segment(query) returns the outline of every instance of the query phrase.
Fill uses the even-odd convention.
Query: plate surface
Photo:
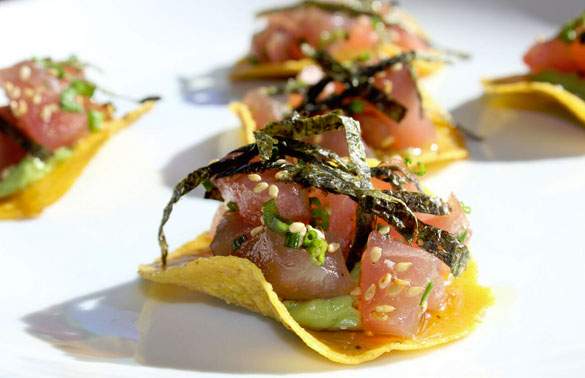
[[[419,376],[578,376],[585,370],[585,331],[582,274],[585,258],[582,242],[583,224],[578,214],[585,191],[585,130],[554,104],[535,99],[516,109],[482,98],[479,78],[522,72],[521,55],[538,35],[548,35],[582,6],[580,1],[537,2],[528,0],[468,1],[439,1],[409,0],[404,7],[420,20],[437,44],[472,53],[473,59],[456,63],[425,84],[464,126],[485,137],[484,142],[468,141],[472,156],[429,176],[425,183],[443,196],[452,190],[472,208],[473,250],[480,267],[482,281],[493,288],[497,301],[475,333],[461,341],[426,352],[389,354],[371,363],[355,367],[336,365],[320,357],[277,323],[202,295],[171,287],[163,299],[146,297],[150,285],[137,277],[136,266],[157,257],[156,228],[173,185],[189,172],[239,144],[238,121],[227,109],[227,102],[239,98],[250,84],[231,84],[225,79],[231,65],[245,53],[256,25],[251,14],[267,5],[267,1],[166,1],[102,1],[0,1],[0,35],[4,36],[0,66],[7,66],[29,56],[67,57],[72,52],[102,69],[92,75],[104,87],[136,98],[158,93],[164,99],[149,115],[111,140],[93,161],[69,193],[36,220],[0,223],[0,255],[2,259],[0,329],[0,377],[155,377],[192,377],[201,374],[291,374],[332,372],[342,377],[373,373],[399,377]],[[168,227],[171,244],[177,246],[207,228],[216,205],[198,198],[199,192],[184,199]],[[119,100],[120,111],[132,106]]]

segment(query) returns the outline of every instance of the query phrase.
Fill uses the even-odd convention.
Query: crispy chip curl
[[[92,133],[78,142],[72,150],[72,155],[66,160],[58,164],[46,176],[14,194],[0,199],[0,220],[29,218],[37,216],[48,206],[54,203],[65,194],[92,158],[110,137],[134,122],[144,114],[152,109],[155,101],[147,101],[138,108],[130,112],[123,117],[102,123],[102,130],[96,133]]]
[[[441,109],[437,103],[429,96],[423,92],[423,101],[425,110],[435,126],[437,134],[437,149],[433,150],[429,148],[421,150],[421,154],[415,155],[408,151],[389,151],[377,150],[376,153],[382,160],[397,153],[401,153],[401,155],[410,157],[416,164],[417,160],[426,165],[438,164],[456,160],[468,158],[469,153],[465,146],[463,138],[460,132],[452,123],[450,115],[445,111]],[[253,131],[256,130],[256,124],[249,109],[245,104],[238,102],[234,102],[230,104],[230,108],[241,120],[246,143],[254,143]]]
[[[504,78],[488,80],[483,80],[482,83],[486,92],[490,94],[500,95],[503,94],[531,94],[545,96],[550,98],[558,102],[581,121],[583,127],[585,127],[585,100],[564,89],[562,86],[549,83],[529,80],[526,76],[519,75]]]
[[[464,273],[447,288],[448,304],[444,311],[435,313],[430,312],[428,318],[423,321],[417,337],[410,339],[380,335],[368,336],[362,331],[315,331],[303,328],[293,319],[270,283],[266,281],[260,269],[249,260],[233,256],[212,256],[209,246],[211,241],[205,233],[169,255],[166,270],[161,269],[160,259],[149,265],[141,265],[138,272],[142,277],[159,283],[174,284],[211,295],[275,319],[299,336],[306,345],[331,361],[346,364],[357,364],[372,360],[384,353],[393,350],[414,350],[428,348],[458,339],[470,333],[476,326],[485,310],[494,300],[490,289],[480,286],[477,282],[477,267],[473,261]]]

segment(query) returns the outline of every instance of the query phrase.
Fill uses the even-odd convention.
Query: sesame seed
[[[372,316],[376,318],[376,319],[381,321],[385,321],[389,318],[388,317],[386,314],[378,312],[379,311],[374,311],[373,313],[372,311]]]
[[[392,285],[387,289],[386,294],[387,296],[391,296],[392,297],[397,295],[403,290],[403,286],[397,285]]]
[[[413,286],[408,289],[407,294],[409,297],[413,297],[421,294],[424,290],[424,288],[420,286]]]
[[[260,182],[254,187],[253,192],[256,193],[260,193],[267,189],[269,185],[265,182]]]
[[[23,92],[25,96],[31,98],[29,97],[33,97],[35,93],[33,89],[31,88],[24,88]]]
[[[399,262],[401,263],[397,263],[394,267],[395,271],[399,273],[405,272],[407,270],[412,266],[412,263],[410,262]]]
[[[319,134],[314,137],[313,142],[316,144],[320,144],[323,140],[323,135],[321,134]]]
[[[380,247],[374,246],[370,251],[370,259],[372,263],[377,263],[381,257],[381,255],[382,251]]]
[[[402,63],[399,63],[395,64],[392,68],[393,71],[399,71],[403,69],[403,65]]]
[[[361,290],[359,286],[357,287],[356,287],[349,293],[353,296],[359,296],[361,294]]]
[[[288,162],[287,160],[283,159],[280,159],[276,160],[276,163],[281,164],[287,164]]]
[[[219,161],[218,159],[212,159],[209,163],[209,164],[213,164]]]
[[[367,289],[365,293],[364,298],[366,301],[370,301],[374,296],[376,291],[376,287],[375,284],[371,284]]]
[[[289,231],[292,233],[299,233],[306,232],[306,225],[300,222],[293,222],[289,227]]]
[[[259,226],[255,227],[255,228],[251,230],[251,233],[250,231],[252,237],[256,236],[258,234],[262,231],[264,227],[262,226]]]
[[[272,198],[276,198],[278,197],[279,191],[278,187],[275,185],[273,184],[269,186],[269,194]]]
[[[384,236],[388,234],[390,231],[390,226],[388,225],[384,225],[386,226],[381,227],[378,231],[379,234]]]
[[[375,311],[381,313],[389,313],[394,311],[395,309],[395,307],[390,305],[379,305],[375,307]]]
[[[340,244],[336,242],[335,242],[328,244],[327,252],[329,253],[333,253],[340,249]]]
[[[259,174],[255,174],[256,173],[252,174],[249,174],[248,177],[249,180],[252,181],[256,182],[261,180],[261,176]]]
[[[32,74],[31,68],[28,66],[25,65],[21,67],[20,70],[19,75],[20,73],[20,78],[22,81],[26,81],[27,80],[31,77],[31,72]]]
[[[11,108],[13,112],[14,116],[19,117],[27,113],[28,109],[28,106],[26,102],[27,101],[21,100],[17,103],[15,102],[17,101],[12,101],[11,104]],[[16,107],[14,107],[13,102],[17,104],[16,105]]]
[[[12,112],[15,113],[18,111],[18,102],[16,101],[11,101],[10,103],[10,107]]]
[[[396,278],[392,281],[397,285],[402,286],[408,286],[410,285],[410,281]]]
[[[280,171],[276,173],[275,178],[278,180],[287,180],[289,179],[289,175],[287,171]]]
[[[20,98],[22,92],[20,87],[16,86],[12,89],[11,96],[13,99],[17,99]]]
[[[50,104],[52,105],[47,105],[42,108],[41,113],[41,117],[45,122],[49,122],[52,116],[53,111],[57,109],[53,109],[57,106],[54,104]]]
[[[395,137],[393,136],[387,136],[387,137],[383,139],[381,144],[383,148],[386,148],[391,146],[395,141]]]
[[[381,289],[385,289],[391,283],[392,279],[392,277],[390,273],[386,273],[385,275],[381,277],[378,283],[379,288]]]
[[[5,84],[5,88],[7,92],[11,92],[13,90],[14,86],[12,82],[8,81]]]
[[[384,86],[384,90],[386,93],[387,94],[391,94],[391,93],[393,90],[393,83],[391,81],[387,81]]]

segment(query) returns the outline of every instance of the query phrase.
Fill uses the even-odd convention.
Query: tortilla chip
[[[56,165],[54,169],[41,179],[33,183],[24,189],[0,200],[0,220],[29,218],[34,217],[41,213],[43,209],[55,202],[65,194],[92,158],[110,137],[134,122],[144,114],[152,109],[155,101],[147,101],[138,108],[130,112],[120,119],[116,119],[102,123],[102,131],[93,133],[79,141],[72,150],[72,155],[66,160]]]
[[[443,312],[431,313],[429,318],[424,320],[418,335],[411,339],[381,335],[369,336],[360,331],[315,331],[303,328],[292,317],[269,283],[265,279],[260,269],[249,260],[233,256],[212,256],[209,246],[211,240],[205,233],[169,255],[166,270],[161,270],[160,258],[153,264],[139,266],[139,273],[142,277],[159,283],[174,284],[211,295],[275,319],[294,332],[309,347],[332,361],[345,364],[359,364],[376,358],[382,354],[394,350],[414,350],[428,348],[458,339],[470,333],[481,320],[484,310],[494,302],[490,289],[480,286],[477,282],[477,265],[472,261],[462,276],[446,288],[450,299],[447,307]]]
[[[585,100],[566,90],[561,86],[545,82],[531,81],[525,76],[519,75],[499,79],[487,80],[483,80],[482,83],[487,93],[492,94],[532,94],[544,96],[554,99],[578,118],[582,123],[585,128]]]
[[[376,151],[377,154],[383,161],[385,156],[390,156],[399,153],[404,156],[408,156],[415,162],[420,161],[426,165],[430,165],[447,162],[454,160],[463,159],[468,157],[469,153],[465,146],[463,138],[458,129],[452,124],[450,115],[441,109],[435,101],[427,95],[423,93],[423,98],[425,109],[431,120],[434,124],[437,132],[437,143],[438,148],[434,151],[430,149],[425,149],[421,150],[420,154],[416,154],[411,151]],[[230,110],[236,114],[240,119],[242,123],[246,143],[254,143],[254,138],[253,131],[256,130],[256,124],[249,109],[245,104],[238,102],[234,102],[230,104]]]

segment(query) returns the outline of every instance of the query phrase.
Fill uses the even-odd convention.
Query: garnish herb
[[[94,93],[96,88],[96,85],[86,80],[76,80],[78,79],[71,81],[71,87],[75,90],[77,94],[84,96],[89,97],[93,96]]]
[[[230,200],[227,204],[228,209],[231,211],[235,212],[239,210],[238,206],[235,202],[231,201]]]
[[[468,230],[465,230],[461,232],[457,235],[457,239],[462,243],[466,243],[465,242],[467,239],[469,233]]]
[[[442,211],[438,203],[427,199],[425,193],[417,193],[419,197],[407,198],[400,190],[387,192],[374,190],[371,183],[372,173],[394,173],[382,167],[369,168],[366,162],[364,148],[361,142],[359,124],[355,121],[336,112],[304,119],[297,115],[289,120],[271,123],[256,132],[256,142],[237,149],[221,160],[192,172],[174,188],[172,197],[164,210],[159,231],[159,241],[163,266],[167,263],[168,246],[164,233],[164,226],[168,220],[175,204],[185,195],[207,180],[214,180],[239,174],[258,173],[271,170],[287,171],[286,180],[303,186],[322,190],[329,193],[346,195],[358,204],[356,215],[356,231],[347,262],[349,267],[360,260],[369,233],[375,229],[377,217],[383,219],[409,243],[416,242],[420,247],[437,257],[450,267],[453,275],[457,277],[465,270],[469,261],[469,252],[466,246],[450,233],[420,221],[406,202],[414,201],[423,210]],[[344,129],[349,149],[349,160],[343,160],[333,152],[298,139],[337,129]],[[264,224],[284,236],[288,231],[288,225],[280,219],[274,199],[262,205]],[[306,247],[316,264],[324,261],[327,242],[318,238]],[[294,165],[282,159],[286,157],[303,159],[307,165]]]
[[[288,248],[296,249],[300,247],[301,245],[301,234],[299,233],[294,233],[288,232],[286,235],[285,246]]]
[[[363,101],[362,101],[358,99],[352,101],[348,104],[347,108],[351,115],[352,114],[358,114],[362,113],[364,109],[364,105]]]
[[[430,293],[433,288],[434,285],[433,282],[429,282],[426,287],[420,302],[419,304],[421,307],[426,300],[427,300]]]
[[[60,96],[60,102],[61,106],[65,112],[75,113],[79,113],[83,111],[83,107],[77,100],[78,93],[74,88],[70,87],[63,90]]]
[[[465,214],[470,214],[471,212],[471,207],[465,205],[463,201],[460,201],[460,204]]]
[[[329,214],[326,210],[321,207],[321,204],[319,199],[315,197],[310,197],[310,204],[312,209],[312,213],[311,226],[316,227],[321,227],[326,232],[329,228],[329,224],[330,218]]]
[[[248,240],[247,236],[244,234],[233,240],[232,245],[232,250],[234,251],[238,249],[246,240]]]
[[[585,26],[585,12],[581,13],[578,17],[566,23],[562,28],[559,35],[560,39],[569,44],[575,41],[579,35],[577,29],[581,27],[581,26]],[[583,38],[585,37],[580,37]]]
[[[417,176],[421,177],[425,175],[426,173],[426,167],[421,161],[417,161],[416,168],[412,168],[412,159],[408,157],[405,157],[404,160],[405,164],[409,170],[411,172]]]
[[[101,130],[101,126],[105,118],[104,114],[102,112],[95,110],[91,110],[87,112],[88,120],[88,127],[91,132],[98,132]]]

